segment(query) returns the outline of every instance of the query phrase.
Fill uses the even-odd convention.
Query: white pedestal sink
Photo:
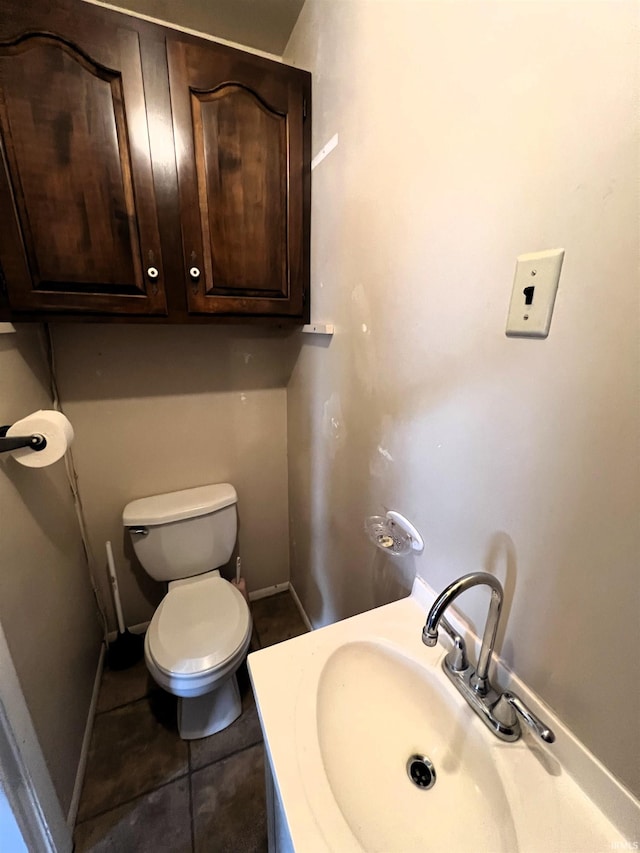
[[[426,648],[421,641],[421,628],[435,594],[418,579],[411,597],[250,655],[249,662],[275,788],[276,833],[272,832],[271,847],[279,853],[293,849],[299,853],[369,851],[384,853],[553,853],[634,849],[640,838],[640,805],[530,692],[507,672],[499,669],[495,680],[503,688],[513,688],[552,726],[558,738],[550,747],[527,734],[517,743],[501,742],[486,729],[441,670],[444,647]],[[407,760],[413,755],[427,756],[435,770],[435,783],[428,789],[416,786],[407,773]]]

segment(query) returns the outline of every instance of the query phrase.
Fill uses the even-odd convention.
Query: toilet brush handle
[[[110,541],[105,541],[106,548],[108,568],[111,581],[118,625],[119,633],[123,635],[125,628],[120,598],[111,543]]]

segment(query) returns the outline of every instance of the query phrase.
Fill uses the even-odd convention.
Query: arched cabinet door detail
[[[176,38],[167,40],[169,75],[177,159],[184,269],[188,306],[190,313],[304,317],[307,307],[308,271],[308,180],[304,167],[305,139],[305,102],[309,99],[307,75],[294,69],[216,45],[203,47],[195,42]]]
[[[287,191],[287,116],[269,108],[250,89],[230,83],[210,92],[191,92],[191,112],[193,120],[196,179],[201,220],[202,244],[209,250],[203,255],[204,277],[201,285],[191,289],[196,301],[199,295],[206,297],[242,295],[266,298],[287,298],[289,290],[288,272]]]
[[[6,286],[13,310],[146,314],[166,314],[161,251],[154,190],[138,36],[132,29],[108,27],[92,36],[74,33],[20,32],[13,38],[0,41],[0,129],[2,152],[0,175],[0,204],[7,213],[7,227],[0,228],[0,249]]]

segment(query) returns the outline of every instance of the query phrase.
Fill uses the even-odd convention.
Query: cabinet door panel
[[[105,312],[165,313],[165,294],[160,286],[162,269],[137,33],[122,28],[103,33],[97,40],[81,39],[80,45],[60,36],[33,32],[0,43],[0,130],[2,134],[4,170],[0,180],[0,200],[6,210],[13,210],[14,225],[0,239],[0,248],[12,307],[16,310],[75,310]],[[155,280],[147,277],[148,266],[160,270]]]
[[[216,46],[168,40],[168,59],[176,144],[184,254],[189,310],[195,313],[222,313],[303,316],[305,284],[303,202],[303,78],[299,71]],[[199,268],[200,277],[187,274],[191,267]]]
[[[251,92],[237,85],[229,85],[205,95],[191,94],[195,142],[197,179],[204,238],[211,248],[210,294],[256,291],[260,295],[287,298],[287,191],[286,116],[271,111]]]

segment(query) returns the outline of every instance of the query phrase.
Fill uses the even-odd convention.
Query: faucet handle
[[[517,722],[517,717],[520,716],[533,731],[538,736],[547,743],[553,743],[555,739],[555,733],[535,715],[516,694],[505,690],[492,708],[492,715],[499,722],[506,726],[514,727]]]
[[[453,648],[446,654],[446,661],[450,670],[454,672],[464,672],[469,666],[465,643],[463,639],[445,617],[441,617],[440,625],[451,639],[453,643]]]

